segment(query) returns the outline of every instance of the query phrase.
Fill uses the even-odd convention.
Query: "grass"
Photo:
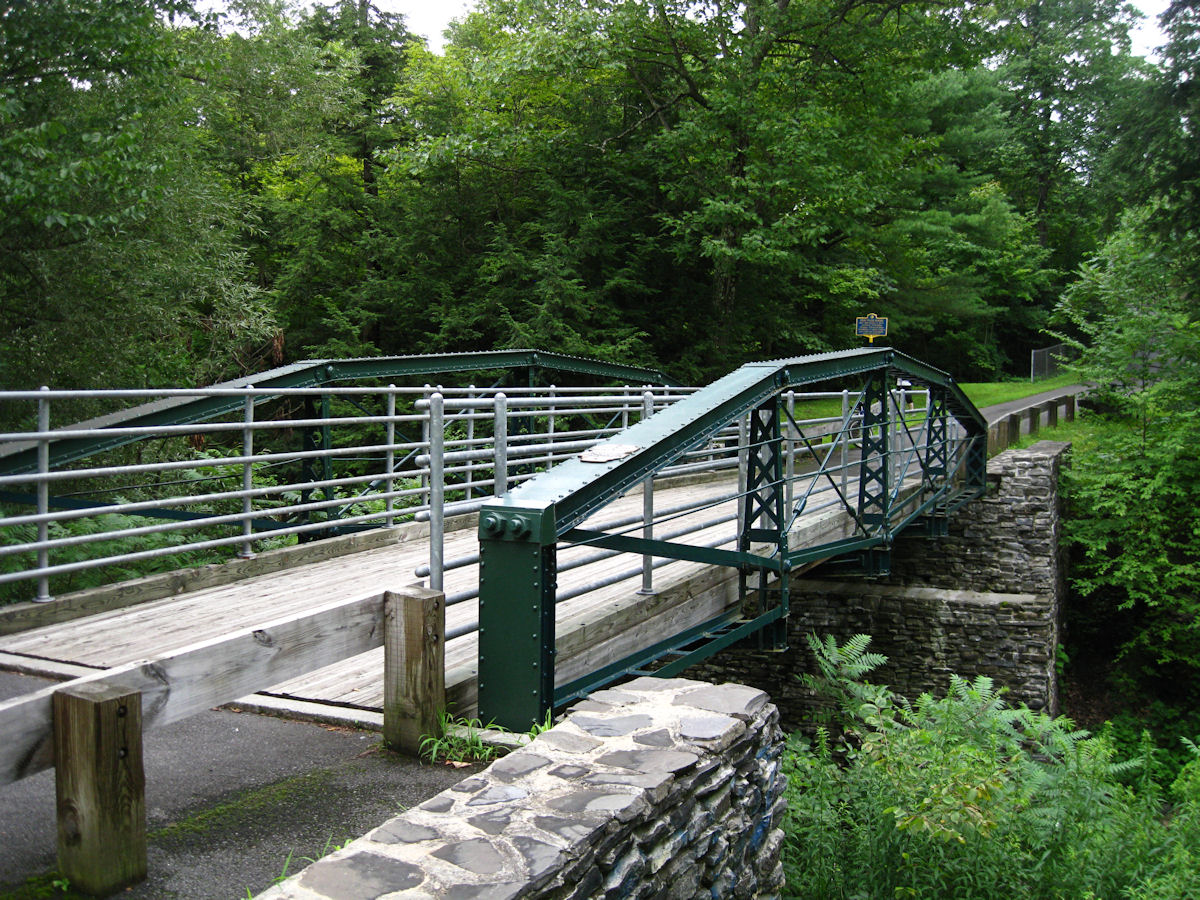
[[[31,877],[22,883],[0,890],[0,900],[87,900],[87,896],[72,889],[68,880],[55,872],[48,873]]]
[[[1018,381],[975,383],[963,383],[959,385],[975,405],[980,408],[1019,399],[1037,394],[1059,387],[1063,387],[1076,383],[1075,379],[1069,375],[1062,375],[1049,379],[1040,380],[1036,382]]]
[[[1034,383],[1026,381],[1015,381],[964,383],[959,385],[975,405],[980,408],[1023,398],[1075,383],[1071,376],[1063,375],[1050,379],[1040,380]],[[797,421],[826,418],[840,420],[842,413],[842,402],[840,398],[829,398],[797,403],[794,409]],[[852,391],[850,398],[852,405],[858,395]]]
[[[445,761],[449,762],[490,761],[498,755],[497,748],[485,742],[482,737],[482,732],[504,730],[490,722],[486,726],[477,719],[457,718],[446,709],[439,713],[438,733],[425,736],[421,741],[419,747],[420,756],[430,762]]]
[[[1069,441],[1077,452],[1085,452],[1093,446],[1101,425],[1093,416],[1082,414],[1072,422],[1060,421],[1055,428],[1041,427],[1036,435],[1022,435],[1021,439],[1012,446],[1019,449],[1024,449],[1041,440]]]

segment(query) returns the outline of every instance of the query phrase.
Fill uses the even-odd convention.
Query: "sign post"
[[[879,318],[876,314],[872,313],[866,316],[860,316],[856,318],[856,337],[867,337],[872,345],[875,338],[887,336],[888,318]]]

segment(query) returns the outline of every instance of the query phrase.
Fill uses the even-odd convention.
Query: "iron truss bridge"
[[[657,675],[670,676],[735,643],[773,650],[786,649],[790,576],[820,563],[869,574],[888,571],[891,544],[904,531],[944,536],[948,515],[986,488],[987,423],[949,375],[894,350],[879,347],[748,364],[481,506],[479,525],[478,693],[480,717],[520,731],[543,719],[549,709],[650,665]],[[655,634],[637,650],[583,676],[555,685],[555,612],[559,553],[579,546],[639,555],[646,559],[684,560],[736,570],[740,604],[715,618],[673,634]],[[733,427],[741,430],[736,538],[690,544],[654,535],[654,516],[631,526],[626,519],[609,528],[584,527],[599,510],[641,484],[649,509],[654,476],[719,440]],[[810,439],[786,399],[797,388],[824,382],[861,385],[851,405],[844,403],[840,426]],[[819,528],[806,527],[817,493],[832,494],[838,522]],[[908,393],[914,386],[929,393],[922,410],[909,409]],[[796,445],[801,445],[811,465],[797,464]]]

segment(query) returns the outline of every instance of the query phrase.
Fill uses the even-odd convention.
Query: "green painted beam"
[[[674,385],[661,371],[537,350],[503,350],[497,351],[329,360],[309,360],[214,385],[213,389],[253,387],[264,389],[306,388],[370,378],[401,378],[528,368],[574,373],[637,384]],[[69,426],[76,430],[116,427],[147,427],[199,423],[242,408],[244,399],[236,396],[211,397],[168,397]],[[50,440],[50,466],[53,468],[145,438],[140,436],[115,435],[103,437]],[[0,449],[0,474],[9,475],[36,471],[36,441],[12,443]],[[275,398],[265,393],[255,400],[255,405]]]
[[[986,434],[986,421],[949,375],[890,348],[870,348],[747,364],[696,393],[634,425],[599,446],[629,448],[625,456],[610,462],[590,463],[576,456],[512,491],[495,504],[528,510],[554,509],[560,534],[576,526],[604,504],[713,436],[727,424],[775,394],[794,388],[885,370],[890,376],[903,374],[915,383],[946,388],[948,410],[970,434]]]

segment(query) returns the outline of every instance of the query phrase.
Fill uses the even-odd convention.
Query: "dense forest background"
[[[235,0],[219,18],[186,0],[42,0],[0,4],[0,387],[201,385],[300,358],[534,346],[662,367],[684,381],[704,381],[746,360],[853,346],[853,317],[873,311],[890,319],[893,344],[968,381],[1022,372],[1049,324],[1079,335],[1082,299],[1063,313],[1062,296],[1120,242],[1129,252],[1161,254],[1158,273],[1178,291],[1197,267],[1195,93],[1200,31],[1192,2],[1175,2],[1162,20],[1169,41],[1154,65],[1129,52],[1135,9],[1111,0],[1005,0],[972,4],[871,0],[708,0],[486,0],[454,26],[441,56],[367,0],[296,6],[269,0]]]

